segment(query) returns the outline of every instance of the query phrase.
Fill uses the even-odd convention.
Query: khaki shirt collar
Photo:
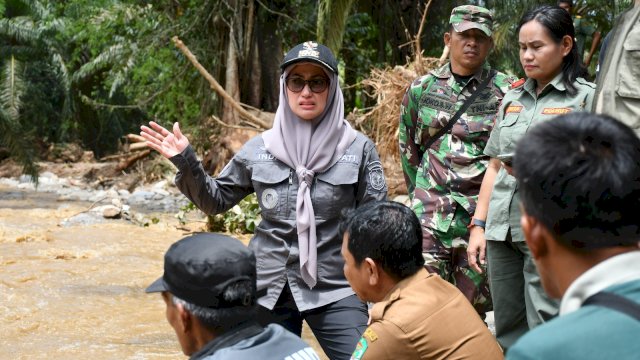
[[[371,311],[371,315],[372,321],[382,319],[385,311],[392,303],[399,299],[403,290],[408,287],[415,282],[428,277],[437,275],[428,272],[423,268],[416,273],[404,279],[397,283],[395,287],[390,290],[381,301],[376,303],[373,307]]]

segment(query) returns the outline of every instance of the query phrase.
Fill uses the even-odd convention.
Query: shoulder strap
[[[582,306],[591,305],[604,307],[621,312],[636,319],[636,320],[640,321],[640,304],[634,302],[625,297],[609,292],[601,291],[589,297],[583,302]]]
[[[424,147],[425,150],[430,148],[433,144],[437,140],[450,130],[459,118],[467,109],[473,102],[480,93],[484,90],[494,77],[496,75],[496,71],[492,69],[489,73],[487,77],[480,83],[473,94],[468,98],[465,101],[459,109],[451,118],[448,123],[433,136],[428,140]]]

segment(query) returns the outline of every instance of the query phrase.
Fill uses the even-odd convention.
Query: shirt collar
[[[540,94],[543,95],[549,92],[551,88],[555,89],[562,92],[566,91],[566,87],[562,81],[563,75],[562,71],[548,83]],[[525,83],[524,88],[529,94],[535,98],[540,97],[536,93],[536,81],[530,78],[528,78]]]
[[[438,68],[431,70],[430,74],[438,78],[443,79],[447,79],[453,77],[450,67],[450,61],[444,65]],[[485,61],[482,67],[476,71],[473,75],[470,80],[475,79],[479,82],[483,80],[489,73],[491,69],[489,63]]]
[[[399,282],[385,295],[383,299],[375,304],[374,305],[371,311],[371,320],[377,320],[382,318],[387,307],[399,298],[400,298],[403,289],[407,288],[409,286],[414,282],[420,279],[426,278],[432,276],[436,275],[429,273],[426,269],[422,268],[412,275],[408,277],[403,279]]]
[[[562,298],[559,312],[561,316],[570,313],[579,309],[584,301],[589,297],[611,286],[635,280],[640,280],[640,250],[615,256],[600,263],[585,272],[572,282]]]

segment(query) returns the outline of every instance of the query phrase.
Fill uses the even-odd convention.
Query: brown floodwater
[[[186,235],[171,214],[157,214],[159,223],[143,227],[121,220],[91,225],[59,226],[62,221],[88,209],[91,203],[59,202],[54,194],[17,191],[0,187],[0,359],[184,359],[173,331],[164,318],[164,304],[159,294],[144,294],[145,287],[162,274],[162,257],[170,244]],[[303,337],[318,349],[306,328]]]

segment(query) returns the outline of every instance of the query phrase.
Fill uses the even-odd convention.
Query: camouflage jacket
[[[514,79],[502,73],[498,72],[490,83],[453,126],[451,130],[433,143],[429,149],[424,149],[424,144],[444,126],[489,73],[491,68],[487,65],[471,77],[466,84],[459,84],[451,72],[449,63],[415,80],[407,91],[402,102],[399,129],[400,153],[404,175],[413,209],[424,226],[444,232],[448,231],[457,204],[461,204],[471,215],[475,211],[479,190],[489,158],[482,153],[494,124],[499,105],[505,93]]]

